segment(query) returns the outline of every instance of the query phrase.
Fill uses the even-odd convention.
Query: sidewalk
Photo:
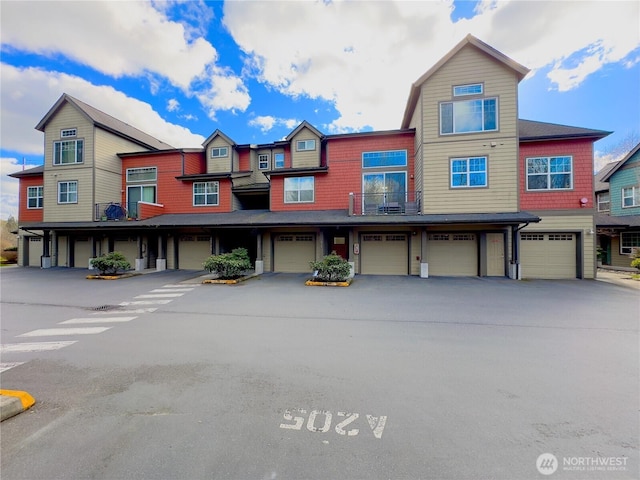
[[[598,268],[597,273],[596,280],[614,284],[634,289],[640,291],[640,280],[633,279],[632,276],[637,270],[630,271],[624,270],[616,270],[608,268]]]

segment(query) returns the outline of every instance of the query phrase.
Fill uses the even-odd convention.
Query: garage
[[[90,237],[77,237],[74,241],[74,267],[84,268],[88,268],[89,262],[92,252],[92,245]]]
[[[203,264],[208,257],[212,255],[211,242],[211,237],[206,235],[186,235],[179,238],[179,269],[186,269],[203,270]]]
[[[391,275],[408,275],[408,235],[404,233],[374,233],[361,235],[360,268],[360,274],[366,274]]]
[[[116,237],[114,240],[114,249],[113,251],[122,253],[133,268],[138,254],[137,239],[133,237]]]
[[[576,262],[576,235],[571,233],[520,233],[520,255],[522,278],[557,279],[571,279],[576,278],[577,269]]]
[[[311,233],[301,233],[299,234],[276,234],[274,240],[274,271],[295,273],[310,272],[310,267],[309,263],[315,260],[315,234]]]
[[[41,257],[43,254],[43,241],[42,237],[36,236],[31,236],[24,239],[29,242],[28,249],[28,266],[39,267],[41,266]]]
[[[478,276],[478,246],[476,234],[468,233],[434,233],[428,235],[427,254],[427,259],[430,276]]]

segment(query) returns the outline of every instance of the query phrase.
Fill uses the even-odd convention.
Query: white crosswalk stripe
[[[160,299],[156,300],[148,300],[130,301],[122,302],[119,304],[120,306],[141,305],[152,305],[156,304],[160,305],[167,304],[171,302],[171,300],[165,300]]]
[[[188,292],[194,290],[191,288],[183,288],[179,289],[175,288],[161,288],[159,289],[155,289],[150,291],[150,293],[176,293],[180,292],[183,293]]]
[[[99,334],[113,327],[80,327],[78,328],[63,328],[43,329],[39,329],[16,336],[19,337],[28,337],[51,336],[85,335],[88,334]]]
[[[136,316],[130,316],[128,317],[102,317],[100,318],[96,317],[84,318],[77,318],[71,319],[57,323],[62,325],[67,324],[107,323],[128,322],[139,317]]]
[[[161,288],[194,288],[199,287],[202,285],[200,284],[168,284],[166,285],[165,285]]]
[[[135,314],[151,313],[157,310],[157,308],[139,308],[137,309],[120,310],[110,311],[105,311],[93,312],[92,315],[109,315],[122,314],[126,315]]]
[[[57,350],[76,343],[78,341],[59,341],[55,342],[44,342],[26,343],[4,344],[0,345],[0,352],[3,353],[29,352],[48,351]]]
[[[168,293],[164,294],[147,294],[139,295],[133,298],[139,299],[154,298],[175,298],[184,295],[183,293]]]
[[[8,362],[6,363],[0,363],[0,373],[1,373],[15,367],[23,364],[25,362]]]

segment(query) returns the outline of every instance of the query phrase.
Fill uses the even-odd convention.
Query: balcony
[[[403,191],[398,192],[370,193],[354,193],[350,194],[350,204],[349,215],[417,215],[421,214],[421,192],[417,191],[413,192]]]
[[[94,221],[120,221],[133,219],[137,219],[137,212],[138,206],[136,201],[130,205],[133,208],[127,208],[127,203],[115,202],[110,202],[106,203],[99,203],[95,204],[94,213]]]

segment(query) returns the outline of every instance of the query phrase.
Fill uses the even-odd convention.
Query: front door
[[[332,241],[331,250],[344,259],[348,261],[348,248],[347,241],[346,237],[333,237]]]
[[[487,239],[487,276],[505,276],[504,251],[504,235],[501,233],[488,233],[486,237]]]

